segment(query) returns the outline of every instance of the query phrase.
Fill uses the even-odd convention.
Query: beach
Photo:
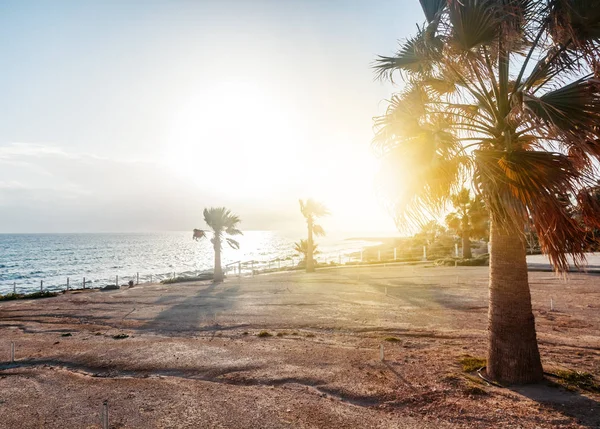
[[[600,395],[577,389],[568,390],[549,383],[511,389],[493,386],[461,368],[461,358],[486,356],[488,267],[441,267],[390,265],[321,269],[313,274],[293,272],[239,278],[231,276],[223,283],[198,282],[167,285],[147,284],[114,291],[75,291],[47,299],[0,302],[0,400],[2,428],[26,428],[101,427],[99,417],[103,401],[108,401],[111,428],[253,427],[270,428],[356,428],[448,428],[452,427],[589,428],[600,427]],[[529,273],[542,361],[547,372],[565,369],[588,372],[600,378],[600,277],[575,272],[566,280],[546,272]],[[11,342],[15,343],[15,364],[9,364]]]

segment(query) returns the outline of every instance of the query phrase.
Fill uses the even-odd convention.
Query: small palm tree
[[[472,258],[470,238],[480,238],[485,236],[488,231],[488,214],[480,197],[476,196],[472,198],[469,190],[463,187],[459,192],[450,196],[451,201],[455,211],[448,214],[445,219],[448,228],[454,231],[462,239],[463,258],[468,259]]]
[[[300,262],[300,265],[305,265],[307,260],[308,248],[308,240],[305,240],[301,239],[300,242],[296,242],[294,243],[295,245],[294,249],[297,253],[297,254],[303,258]],[[312,247],[313,255],[313,256],[318,254],[321,252],[317,249],[318,247],[317,243],[313,243],[313,249]]]
[[[315,219],[329,214],[329,212],[325,205],[310,198],[305,201],[299,199],[301,213],[306,219],[308,229],[308,233],[306,258],[306,272],[314,272],[314,248],[313,235],[320,236],[324,236],[326,231],[319,225],[315,224]]]
[[[490,214],[490,260],[487,377],[509,383],[537,382],[543,378],[528,280],[525,232],[529,226],[537,232],[541,248],[559,272],[569,270],[569,253],[577,265],[584,263],[585,230],[572,216],[560,196],[575,194],[587,221],[598,222],[598,210],[580,190],[593,182],[600,155],[600,0],[419,0],[426,19],[417,34],[404,42],[396,55],[377,59],[376,69],[379,77],[391,78],[399,73],[406,83],[402,92],[392,96],[386,114],[376,119],[375,143],[382,156],[392,167],[388,182],[402,184],[390,198],[400,224],[406,218],[419,220],[425,214],[438,213],[452,194],[458,191],[466,178],[473,178],[475,191],[481,195]]]
[[[215,252],[214,273],[214,281],[219,282],[223,281],[223,273],[221,265],[221,256],[222,244],[223,238],[233,249],[239,249],[239,243],[235,240],[224,235],[243,235],[242,231],[237,228],[241,221],[239,217],[231,212],[230,210],[224,207],[212,207],[209,209],[205,208],[203,212],[205,222],[210,228],[214,235],[211,241]],[[194,236],[205,237],[206,235],[203,230],[194,230]],[[200,233],[195,232],[200,231]]]

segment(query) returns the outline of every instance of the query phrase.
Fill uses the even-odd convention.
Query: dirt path
[[[228,279],[225,284],[146,285],[118,291],[70,293],[50,300],[0,302],[0,382],[0,427],[13,428],[45,427],[100,427],[99,412],[103,400],[109,401],[111,428],[211,427],[302,428],[443,428],[447,427],[508,428],[600,428],[600,395],[543,385],[511,390],[485,385],[476,375],[463,373],[458,362],[463,355],[485,356],[487,305],[487,269],[478,267],[450,268],[400,267],[384,267],[332,269],[309,275],[298,273]],[[566,283],[549,273],[530,273],[540,346],[546,370],[567,369],[586,371],[600,379],[600,277],[574,273]],[[15,341],[17,366],[8,366],[10,341]],[[385,344],[385,362],[379,360],[379,344]],[[551,297],[556,311],[549,311]],[[258,337],[263,330],[271,336]]]

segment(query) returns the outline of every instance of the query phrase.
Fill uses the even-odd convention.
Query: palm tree
[[[488,234],[488,216],[480,196],[472,198],[469,190],[463,187],[459,192],[450,196],[450,199],[455,210],[447,215],[445,219],[448,228],[454,231],[462,239],[463,258],[468,259],[472,258],[470,238],[480,238]]]
[[[457,192],[466,178],[473,178],[475,191],[481,195],[490,213],[490,234],[491,244],[487,376],[506,383],[536,382],[543,378],[529,288],[524,232],[527,225],[537,231],[542,249],[558,271],[569,269],[568,253],[572,255],[577,266],[584,263],[584,228],[570,215],[558,196],[577,193],[581,188],[592,181],[595,163],[600,157],[600,83],[598,76],[600,53],[600,0],[420,0],[426,20],[415,36],[404,42],[395,56],[377,58],[375,68],[379,77],[392,79],[398,73],[405,82],[402,92],[391,97],[386,113],[375,119],[375,146],[390,169],[390,179],[402,191],[389,197],[399,222],[416,222],[443,207],[451,194]],[[578,198],[580,205],[586,205],[590,198]],[[582,210],[596,215],[594,206]]]
[[[211,241],[215,252],[214,273],[214,281],[219,282],[223,281],[223,273],[221,265],[221,256],[222,244],[223,238],[233,249],[239,249],[239,243],[235,240],[224,235],[243,235],[242,231],[237,228],[241,221],[239,217],[231,212],[230,210],[224,207],[212,207],[209,209],[205,208],[203,212],[205,222],[212,230],[214,235]],[[203,237],[207,235],[203,233],[199,236]]]
[[[324,236],[326,231],[319,225],[315,224],[315,219],[329,214],[328,210],[325,205],[310,198],[305,201],[299,199],[301,213],[307,221],[308,233],[306,259],[306,272],[314,272],[314,261],[313,257],[314,253],[313,234],[317,236]]]
[[[301,239],[300,242],[295,242],[294,245],[295,245],[294,250],[296,251],[298,255],[303,257],[303,259],[301,260],[299,265],[306,264],[308,251],[308,240],[305,240]],[[313,243],[313,247],[312,250],[313,256],[318,254],[321,252],[317,249],[318,247],[317,243]]]

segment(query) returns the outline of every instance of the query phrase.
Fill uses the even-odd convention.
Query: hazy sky
[[[183,230],[203,226],[201,211],[204,206],[226,205],[241,216],[243,229],[303,230],[297,198],[316,197],[329,205],[332,215],[322,223],[329,231],[376,232],[394,231],[394,225],[375,196],[373,183],[378,164],[371,153],[372,117],[382,112],[393,87],[374,81],[370,64],[377,54],[392,54],[399,40],[413,33],[423,17],[417,0],[392,0],[155,1],[17,1],[0,3],[0,232],[68,232]]]

